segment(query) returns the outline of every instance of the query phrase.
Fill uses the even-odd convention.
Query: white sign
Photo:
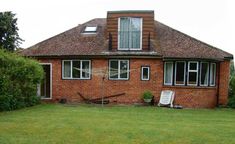
[[[165,90],[161,92],[161,95],[160,100],[158,105],[160,106],[163,105],[170,105],[170,107],[173,107],[174,93],[174,92],[169,90]]]

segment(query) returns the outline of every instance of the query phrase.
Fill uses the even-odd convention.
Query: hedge
[[[27,58],[22,57],[17,55],[17,54],[6,52],[0,49],[0,111],[17,109],[25,107],[32,106],[39,103],[40,101],[39,97],[36,95],[37,91],[37,85],[41,80],[43,77],[43,70],[41,66],[34,60]]]

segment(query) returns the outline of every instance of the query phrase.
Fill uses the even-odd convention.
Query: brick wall
[[[158,59],[130,59],[130,66],[131,70],[129,80],[110,80],[106,77],[103,82],[103,76],[99,75],[92,75],[90,80],[62,80],[61,63],[61,59],[54,59],[48,60],[42,59],[39,61],[46,63],[52,63],[53,72],[52,81],[53,81],[52,88],[53,101],[57,101],[62,98],[66,98],[70,102],[80,102],[81,100],[77,93],[78,92],[82,93],[85,97],[94,98],[101,97],[102,93],[106,96],[120,93],[124,92],[126,95],[115,98],[109,99],[114,103],[138,103],[142,102],[141,95],[144,90],[148,90],[152,91],[155,97],[155,101],[158,102],[160,98],[160,94],[162,90],[167,90],[167,89],[175,91],[175,99],[174,104],[178,104],[185,107],[204,108],[212,108],[216,106],[217,100],[217,87],[212,87],[208,88],[202,87],[183,87],[163,86],[163,64],[162,60]],[[220,74],[220,79],[219,100],[220,104],[225,104],[227,101],[228,92],[226,91],[228,87],[228,78],[229,62],[222,62],[219,68],[224,70]],[[108,59],[91,59],[92,63],[92,72],[100,68],[104,68],[107,70],[108,63]],[[150,66],[150,81],[141,81],[141,66]]]
[[[228,101],[228,93],[229,83],[230,67],[230,62],[229,60],[225,60],[227,61],[220,62],[220,66],[219,67],[220,71],[219,78],[220,78],[219,83],[219,105],[226,105]]]

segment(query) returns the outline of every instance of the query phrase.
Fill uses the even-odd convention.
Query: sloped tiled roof
[[[53,37],[43,41],[31,47],[26,49],[21,52],[24,56],[41,57],[78,56],[107,56],[111,55],[126,56],[130,55],[147,56],[153,56],[167,58],[188,58],[209,59],[213,59],[220,60],[226,58],[232,58],[232,55],[219,49],[204,43],[178,31],[167,26],[155,20],[156,33],[157,33],[156,39],[151,40],[151,51],[147,52],[135,51],[128,51],[124,52],[116,51],[108,51],[108,40],[105,35],[106,25],[106,18],[97,18],[80,25]],[[81,34],[85,26],[98,26],[97,33],[95,34]]]

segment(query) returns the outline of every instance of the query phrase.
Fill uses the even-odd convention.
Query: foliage
[[[0,143],[3,144],[72,144],[234,144],[235,142],[235,110],[231,109],[184,109],[180,110],[163,108],[156,107],[114,106],[101,107],[96,105],[97,106],[80,105],[41,104],[37,106],[10,112],[0,112]]]
[[[142,98],[145,99],[152,99],[153,95],[151,91],[147,90],[143,92],[145,93],[142,94]]]
[[[37,88],[37,84],[39,83],[43,76],[43,70],[42,68],[36,61],[28,59],[29,58],[24,58],[13,53],[4,52],[3,50],[0,50],[0,74],[1,72],[0,81],[0,111],[5,110],[12,110],[37,104],[39,102],[39,98],[36,95]]]
[[[235,75],[234,66],[233,62],[231,62],[230,71],[230,75],[229,90],[229,99],[228,106],[234,108],[235,108]]]
[[[18,32],[17,22],[17,18],[15,18],[15,14],[14,14],[11,12],[0,12],[0,46],[5,49],[9,51],[14,51],[17,47],[18,49],[19,45],[22,41],[23,40],[19,37]]]

